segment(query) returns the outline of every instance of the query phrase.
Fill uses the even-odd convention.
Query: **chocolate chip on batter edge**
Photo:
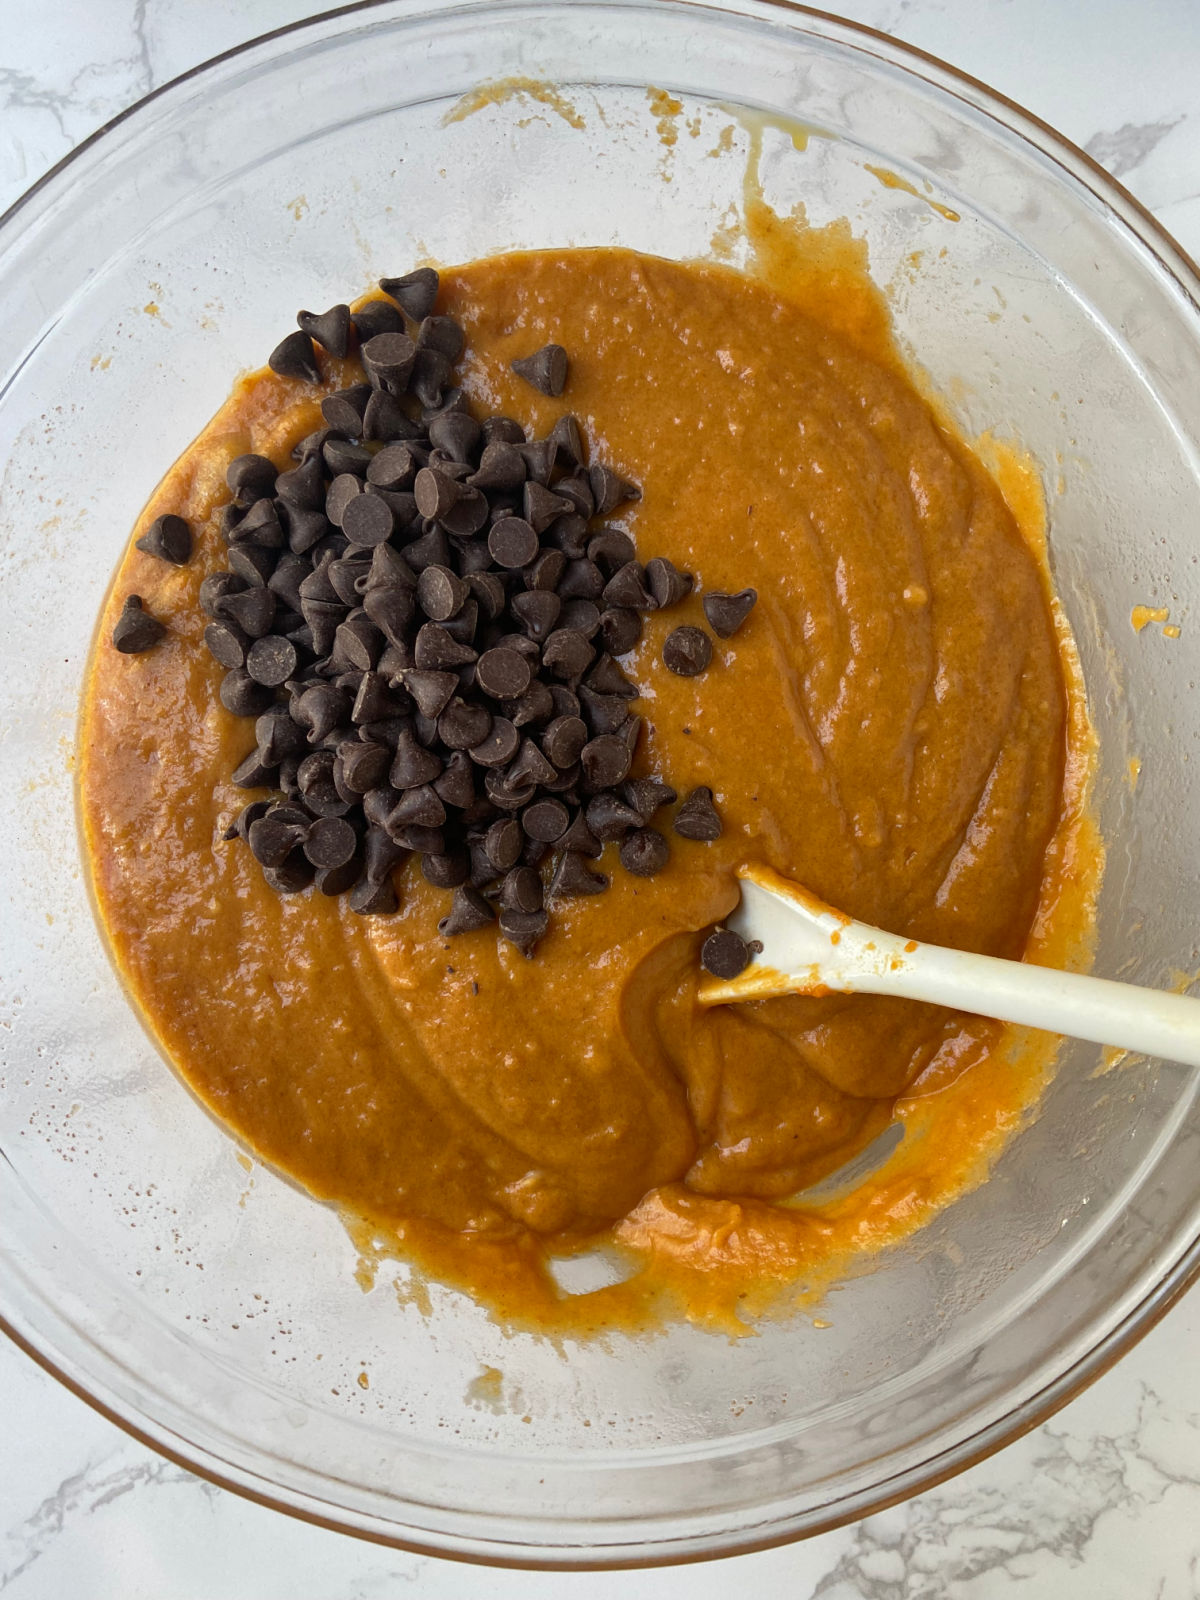
[[[138,654],[151,650],[165,635],[167,630],[164,624],[145,610],[142,598],[134,593],[127,597],[111,636],[114,647],[120,652],[126,654]]]
[[[562,394],[566,384],[568,373],[568,357],[563,347],[550,342],[528,357],[515,359],[511,364],[513,372],[547,396],[556,397]]]

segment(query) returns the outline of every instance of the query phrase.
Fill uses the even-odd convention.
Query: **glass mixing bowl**
[[[1200,787],[1189,781],[1200,728],[1197,538],[1200,340],[1195,269],[1127,195],[1048,129],[972,81],[888,39],[795,7],[758,3],[433,3],[392,0],[319,18],[231,53],[151,96],[52,171],[0,224],[0,456],[4,463],[0,549],[0,806],[3,1316],[8,1330],[64,1381],[146,1441],[220,1483],[336,1528],[442,1553],[550,1566],[628,1564],[734,1552],[824,1529],[926,1487],[1031,1428],[1141,1335],[1200,1270],[1200,1123],[1194,1074],[1158,1060],[1106,1066],[1093,1046],[1068,1046],[1036,1120],[1012,1142],[987,1183],[829,1298],[817,1321],[801,1315],[734,1345],[688,1328],[573,1347],[502,1333],[476,1305],[385,1263],[371,1284],[336,1216],[244,1155],[163,1066],[114,976],[92,917],[77,839],[72,771],[76,708],[97,608],[135,516],[159,476],[302,305],[323,305],[428,256],[448,263],[515,245],[620,244],[679,257],[706,254],[740,204],[749,126],[762,135],[762,182],[778,209],[802,202],[811,224],[848,216],[891,295],[897,328],[970,435],[986,428],[1023,442],[1044,468],[1056,583],[1079,642],[1103,752],[1096,802],[1109,848],[1095,970],[1157,985],[1194,970]],[[534,88],[447,122],[459,95],[501,76],[556,82],[560,98]],[[1167,605],[1183,636],[1129,626],[1137,603]],[[867,165],[886,167],[917,191],[883,186]],[[805,144],[777,113],[822,130]]]

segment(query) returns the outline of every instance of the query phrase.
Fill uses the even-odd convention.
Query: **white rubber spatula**
[[[874,993],[925,1001],[1200,1067],[1200,1000],[1117,982],[907,940],[851,919],[765,867],[745,866],[737,873],[742,881],[742,902],[724,925],[746,942],[758,941],[762,949],[736,977],[720,978],[706,973],[699,989],[700,1003],[709,1005],[789,994]]]

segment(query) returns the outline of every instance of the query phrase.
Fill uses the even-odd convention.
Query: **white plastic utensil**
[[[933,1003],[1200,1067],[1200,999],[909,940],[846,917],[799,886],[760,866],[740,868],[742,902],[724,924],[747,941],[761,941],[762,951],[740,975],[727,981],[705,974],[698,997],[704,1006],[785,994],[866,993],[894,995]]]

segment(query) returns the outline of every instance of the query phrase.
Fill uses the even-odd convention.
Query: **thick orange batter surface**
[[[735,864],[761,860],[854,915],[917,938],[1018,957],[1036,920],[1044,949],[1065,882],[1080,879],[1068,696],[1043,573],[996,484],[907,382],[886,341],[877,299],[843,273],[837,293],[797,300],[729,270],[603,251],[547,252],[485,260],[444,276],[440,306],[467,328],[466,388],[481,407],[520,417],[539,436],[566,410],[578,416],[595,453],[643,485],[645,498],[624,518],[645,553],[666,555],[709,588],[759,590],[752,618],[698,679],[673,677],[659,654],[669,628],[703,620],[698,595],[649,625],[625,668],[643,690],[640,770],[714,789],[726,831],[714,845],[672,839],[671,866],[652,881],[614,870],[607,895],[561,904],[532,962],[486,930],[450,941],[436,933],[449,897],[406,868],[398,916],[366,919],[319,895],[276,896],[242,845],[221,835],[246,798],[227,781],[254,735],[221,707],[196,598],[201,577],[223,564],[216,519],[229,459],[252,448],[287,466],[291,445],[321,421],[312,389],[265,372],[246,380],[157,491],[136,531],[168,509],[187,517],[198,535],[192,564],[173,570],[130,548],[102,621],[83,725],[82,806],[100,910],[120,966],[164,1048],[202,1098],[262,1155],[362,1221],[362,1238],[406,1253],[515,1318],[561,1327],[626,1323],[671,1306],[720,1322],[911,1228],[981,1171],[1036,1093],[1045,1057],[1019,1051],[997,1025],[881,997],[790,998],[702,1012],[696,1003],[700,933],[733,907]],[[542,1257],[599,1236],[624,1246],[639,1269],[627,1283],[580,1300],[558,1295]],[[911,1133],[882,1175],[848,1197],[779,1205],[842,1165],[898,1112]],[[171,629],[148,655],[122,658],[106,643],[116,609],[133,590]],[[571,379],[561,400],[545,399],[510,374],[507,362],[552,339],[571,352]]]

